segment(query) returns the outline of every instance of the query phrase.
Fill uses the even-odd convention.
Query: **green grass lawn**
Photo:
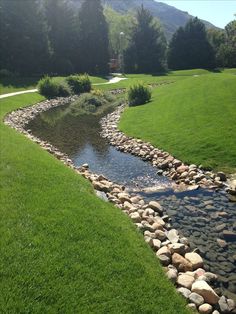
[[[25,105],[35,103],[43,99],[40,95],[34,93],[8,98],[0,101],[0,139],[1,143],[0,166],[1,175],[0,234],[0,313],[13,313],[119,313],[189,313],[182,299],[165,276],[154,254],[144,241],[130,220],[118,209],[96,197],[89,182],[79,176],[37,145],[3,124],[2,119],[6,113]]]
[[[151,102],[145,105],[137,107],[129,108],[124,112],[119,126],[122,131],[129,135],[149,141],[156,146],[167,151],[185,162],[199,164],[228,172],[236,172],[236,143],[235,139],[236,129],[236,78],[233,69],[218,73],[213,73],[205,72],[196,77],[192,75],[194,71],[180,71],[182,75],[179,75],[180,79],[176,80],[179,71],[170,75],[176,83],[165,86],[158,87],[153,90],[153,96]],[[186,75],[188,72],[192,74],[190,76]]]

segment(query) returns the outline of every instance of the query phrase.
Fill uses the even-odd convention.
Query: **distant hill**
[[[184,26],[189,19],[194,17],[187,12],[182,11],[174,7],[161,2],[158,2],[154,0],[102,0],[103,3],[112,7],[116,11],[123,14],[129,11],[135,10],[143,4],[145,8],[146,8],[151,12],[153,16],[157,17],[160,21],[163,27],[166,36],[168,40],[170,39],[173,34],[180,26]],[[209,22],[202,20],[207,28],[217,28]],[[72,2],[78,5],[83,1],[81,0],[72,0]]]

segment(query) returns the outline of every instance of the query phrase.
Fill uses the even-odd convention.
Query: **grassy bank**
[[[42,97],[36,93],[8,98],[0,102],[0,126],[1,152],[0,159],[1,181],[0,231],[1,235],[0,254],[0,313],[7,313],[171,313],[188,313],[183,301],[165,277],[157,259],[129,219],[118,209],[102,201],[95,196],[90,184],[38,146],[2,123],[3,116],[8,112],[23,106],[40,101]]]
[[[120,129],[129,135],[149,141],[159,148],[166,150],[178,158],[186,162],[191,163],[202,164],[207,167],[224,170],[228,172],[232,172],[236,171],[236,143],[234,134],[236,134],[236,93],[235,89],[236,83],[236,77],[233,70],[220,73],[199,73],[195,77],[191,72],[191,76],[183,75],[183,71],[179,71],[170,75],[175,79],[176,83],[154,89],[151,102],[143,106],[131,108],[127,109],[122,117],[120,124]],[[177,74],[184,79],[176,80]]]

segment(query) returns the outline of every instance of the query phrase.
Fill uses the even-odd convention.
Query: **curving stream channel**
[[[172,220],[171,225],[189,239],[192,248],[198,248],[205,261],[205,268],[219,275],[218,287],[225,295],[236,300],[236,240],[234,236],[223,237],[223,230],[229,230],[236,233],[236,203],[230,202],[224,190],[219,192],[201,189],[193,191],[177,192],[173,189],[173,183],[167,178],[157,175],[157,168],[135,156],[120,152],[110,145],[99,135],[101,130],[99,121],[103,117],[92,115],[74,116],[68,113],[66,106],[52,109],[37,116],[28,126],[34,135],[49,142],[70,157],[77,167],[87,162],[91,170],[98,174],[102,174],[112,181],[126,186],[130,192],[138,193],[147,200],[157,200],[161,203]]]

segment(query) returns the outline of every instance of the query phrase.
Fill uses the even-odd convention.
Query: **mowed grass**
[[[39,146],[3,124],[2,119],[6,113],[25,105],[35,103],[44,99],[36,93],[8,98],[0,101],[0,139],[1,143],[0,166],[1,175],[0,234],[0,313],[7,313],[154,313],[189,313],[182,298],[178,295],[171,283],[167,280],[155,256],[129,218],[118,209],[96,197],[91,186],[87,181],[43,150]]]
[[[190,76],[180,80],[176,80],[174,84],[156,88],[153,91],[153,96],[151,102],[145,105],[137,107],[129,108],[125,111],[120,122],[119,126],[122,131],[129,135],[149,141],[156,146],[167,151],[176,157],[188,163],[194,163],[218,170],[223,170],[227,172],[236,172],[236,142],[235,138],[236,130],[236,78],[232,70],[217,74],[207,74],[196,76]]]

